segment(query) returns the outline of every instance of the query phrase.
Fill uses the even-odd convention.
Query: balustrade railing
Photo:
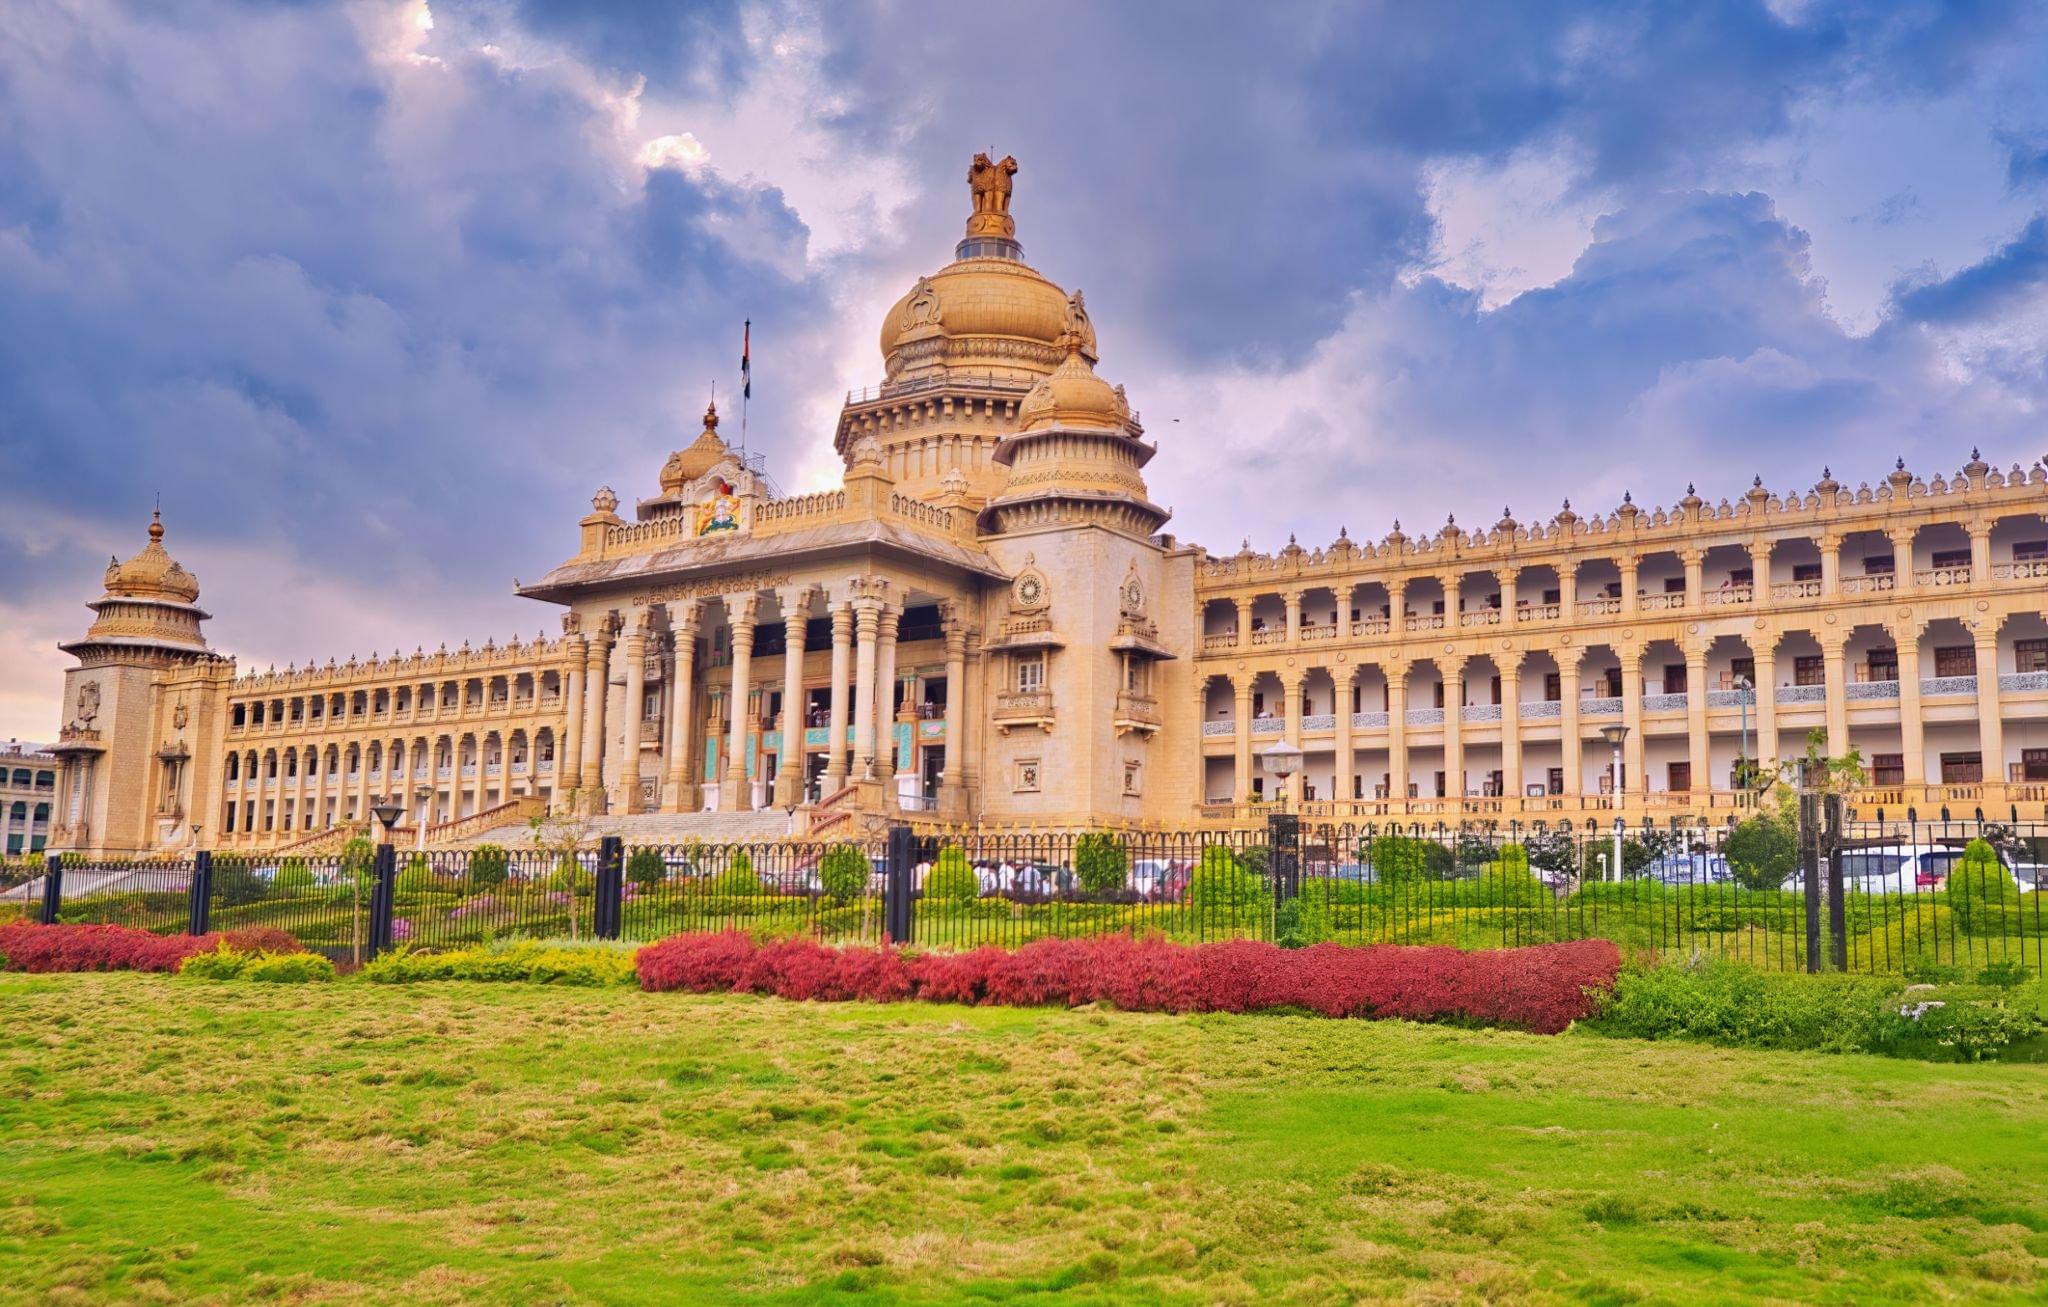
[[[1915,585],[1924,588],[1944,588],[1968,585],[1972,581],[1973,569],[1969,565],[1917,570],[1914,574]]]
[[[1888,573],[1868,573],[1863,575],[1841,577],[1840,586],[1843,593],[1848,594],[1889,592],[1895,589],[1895,577]]]
[[[1822,583],[1818,580],[1800,580],[1796,581],[1774,583],[1770,589],[1773,599],[1801,599],[1819,597],[1822,592]]]
[[[1973,675],[1924,678],[1921,682],[1921,693],[1923,697],[1962,696],[1975,696],[1977,692],[1977,677]]]

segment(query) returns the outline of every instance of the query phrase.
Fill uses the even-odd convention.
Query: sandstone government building
[[[1950,475],[1873,467],[1870,480],[1683,499],[1421,534],[1219,555],[1173,536],[1143,477],[1155,446],[1123,392],[1097,374],[1097,337],[1084,303],[1025,263],[1009,208],[1014,161],[982,158],[969,173],[975,207],[953,261],[915,282],[881,319],[882,383],[848,396],[834,435],[844,480],[824,493],[775,498],[706,413],[702,431],[627,495],[598,490],[571,558],[519,593],[560,608],[559,635],[254,673],[206,645],[199,581],[167,552],[160,520],[140,553],[111,565],[66,679],[49,847],[101,854],[319,845],[365,829],[373,800],[396,795],[429,841],[470,840],[555,804],[638,821],[759,822],[776,833],[892,818],[1033,826],[1175,826],[1253,823],[1276,796],[1258,755],[1281,739],[1304,751],[1287,799],[1309,817],[1357,821],[1725,819],[1744,805],[1741,759],[1796,757],[1817,729],[1831,754],[1860,750],[1870,778],[1859,804],[2043,816],[2048,785],[2048,469],[1968,462]]]

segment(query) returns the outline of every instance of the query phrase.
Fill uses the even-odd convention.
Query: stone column
[[[881,617],[881,600],[863,597],[854,602],[856,648],[854,694],[854,756],[850,779],[869,781],[875,778],[876,721],[877,715],[875,696],[878,649],[877,640]]]
[[[1707,648],[1701,646],[1684,649],[1687,672],[1687,753],[1692,789],[1696,793],[1718,789],[1711,775],[1710,727],[1708,717]]]
[[[1519,676],[1524,654],[1519,651],[1505,651],[1494,656],[1500,673],[1502,785],[1503,798],[1519,799],[1523,793],[1522,754],[1519,721]],[[1511,805],[1506,811],[1516,811]]]
[[[1991,579],[1991,546],[1992,522],[1986,521],[1971,521],[1967,526],[1971,551],[1971,582],[1981,586]],[[2002,774],[1998,779],[2003,780]]]
[[[1462,711],[1464,696],[1463,668],[1466,659],[1462,656],[1444,656],[1438,660],[1444,683],[1444,739],[1445,797],[1461,803],[1466,794],[1462,729]]]
[[[779,595],[783,609],[786,647],[784,672],[781,746],[778,752],[778,772],[773,801],[777,807],[787,807],[800,802],[805,764],[804,739],[806,726],[803,702],[803,671],[810,590],[798,586]]]
[[[1388,694],[1389,766],[1388,793],[1390,801],[1405,802],[1408,796],[1408,764],[1406,734],[1407,684],[1409,665],[1403,661],[1384,665]]]
[[[1353,797],[1353,775],[1355,770],[1352,696],[1357,667],[1349,664],[1333,670],[1335,733],[1335,762],[1333,771],[1332,800],[1339,802],[1350,802]],[[1340,619],[1345,615],[1340,604]]]
[[[964,777],[971,809],[980,791],[979,761],[986,709],[980,702],[985,684],[983,652],[980,646],[981,630],[971,624],[967,631],[968,664],[967,681],[972,697],[963,706],[966,742]]]
[[[1575,620],[1577,616],[1576,574],[1578,566],[1577,560],[1564,560],[1559,563],[1556,569],[1559,577],[1560,617],[1566,620]]]
[[[484,810],[486,794],[486,753],[487,735],[478,735],[476,739],[476,772],[472,782],[471,816]]]
[[[746,811],[752,808],[747,771],[750,718],[751,664],[757,597],[748,595],[741,598],[727,600],[732,640],[732,676],[729,706],[728,764],[721,790],[721,808],[726,811]]]
[[[897,648],[901,611],[892,607],[882,613],[878,630],[874,720],[877,734],[875,753],[877,770],[885,782],[885,802],[893,806],[898,796],[894,778],[902,764],[896,757],[897,717],[895,701]]]
[[[1618,557],[1616,561],[1620,574],[1620,615],[1631,615],[1640,611],[1638,596],[1640,555],[1629,553]]]
[[[1997,641],[1999,618],[1988,613],[1974,620],[1975,661],[1982,775],[1987,784],[2003,786],[2008,778],[2004,758]]]
[[[668,606],[674,654],[670,709],[668,759],[668,812],[694,812],[699,805],[698,778],[701,773],[701,761],[697,756],[694,726],[696,716],[694,679],[696,659],[697,625],[700,608],[696,600]]]
[[[626,665],[622,731],[622,755],[620,769],[620,799],[617,811],[631,815],[641,811],[640,789],[642,725],[644,720],[645,664],[647,641],[647,609],[640,609],[632,616],[623,641]]]
[[[1925,756],[1921,696],[1921,670],[1919,646],[1920,623],[1913,619],[1899,619],[1891,628],[1894,636],[1898,667],[1902,761],[1905,783],[1915,786],[1926,785],[1928,776]]]
[[[1840,570],[1842,538],[1834,533],[1823,533],[1817,540],[1821,564],[1821,594],[1825,597],[1835,597],[1841,593],[1841,574]]]
[[[1685,604],[1688,611],[1697,612],[1702,605],[1704,551],[1697,548],[1685,548],[1680,555],[1684,570],[1685,588]]]
[[[1494,574],[1500,593],[1500,608],[1503,624],[1512,625],[1516,620],[1516,609],[1518,601],[1518,581],[1520,568],[1516,566],[1505,566],[1495,569]]]
[[[1642,719],[1642,655],[1640,649],[1619,649],[1618,653],[1621,668],[1623,717],[1628,730],[1624,745],[1624,766],[1627,778],[1624,794],[1629,789],[1646,793],[1649,787],[1644,772],[1645,743]]]
[[[1828,629],[1820,633],[1824,666],[1825,716],[1828,754],[1831,758],[1846,752],[1850,746],[1847,714],[1845,653],[1847,633]]]
[[[1237,626],[1236,647],[1243,650],[1249,647],[1250,640],[1253,600],[1243,597],[1239,597],[1233,600],[1236,608]]]
[[[585,707],[583,723],[582,756],[578,784],[582,809],[587,812],[601,811],[603,787],[603,762],[612,630],[608,619],[600,624],[588,643],[585,672]]]
[[[964,746],[966,682],[966,630],[957,605],[950,601],[942,606],[947,689],[943,778],[940,798],[942,811],[955,820],[964,814],[966,805],[964,778]]]
[[[1405,630],[1406,605],[1405,580],[1398,580],[1388,583],[1389,607],[1389,628],[1391,634],[1398,635]]]
[[[583,721],[586,694],[584,665],[587,658],[586,642],[583,636],[577,634],[564,637],[573,658],[562,678],[566,717],[562,733],[557,742],[551,806],[568,792],[579,787],[582,749]]]
[[[1580,796],[1584,793],[1583,772],[1583,742],[1580,715],[1581,687],[1580,672],[1585,652],[1582,647],[1556,649],[1555,657],[1560,673],[1560,722],[1561,764],[1563,772],[1563,795]]]
[[[1299,588],[1284,592],[1283,597],[1285,612],[1285,640],[1290,644],[1296,643],[1300,638],[1301,618],[1301,608],[1303,593]]]
[[[832,634],[827,764],[822,784],[823,793],[829,795],[844,787],[848,776],[848,686],[851,675],[852,647],[856,619],[854,610],[845,603],[835,602],[831,608]]]
[[[1285,741],[1298,749],[1301,743],[1302,694],[1306,674],[1292,668],[1279,673],[1284,701],[1283,728]],[[1301,766],[1285,784],[1286,796],[1290,801],[1298,803],[1302,792],[1305,756]],[[1298,606],[1294,615],[1298,616]]]
[[[1752,654],[1755,667],[1755,701],[1752,707],[1756,733],[1755,757],[1752,761],[1779,760],[1779,746],[1775,702],[1776,677],[1775,666],[1775,635],[1767,635],[1765,639],[1772,642],[1761,648],[1753,648]]]
[[[1905,527],[1886,532],[1893,545],[1894,573],[1894,592],[1901,594],[1909,592],[1915,587],[1914,564],[1914,544],[1917,528]]]
[[[1233,678],[1234,700],[1234,778],[1235,802],[1248,805],[1253,797],[1251,785],[1253,765],[1251,730],[1254,673],[1244,672]]]

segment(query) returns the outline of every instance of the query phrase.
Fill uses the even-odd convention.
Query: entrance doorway
[[[927,810],[934,808],[943,776],[946,750],[944,746],[928,746],[922,752],[922,761],[920,779],[920,792]]]

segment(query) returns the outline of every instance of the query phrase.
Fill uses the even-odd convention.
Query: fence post
[[[365,961],[373,960],[392,945],[391,935],[395,894],[396,865],[395,846],[386,842],[376,845],[372,866],[373,884]]]
[[[1840,795],[1830,794],[1823,799],[1822,808],[1824,819],[1821,837],[1822,855],[1825,860],[1831,964],[1835,971],[1846,971],[1848,967],[1846,912],[1842,863],[1839,855],[1842,836],[1843,802]]]
[[[883,917],[885,941],[899,945],[912,942],[913,926],[912,898],[915,843],[913,831],[908,826],[896,825],[888,828],[885,872]]]
[[[1817,974],[1822,968],[1820,933],[1822,884],[1820,863],[1819,796],[1803,792],[1799,797],[1798,816],[1798,837],[1800,862],[1803,872],[1806,970]]]
[[[1276,812],[1268,815],[1268,842],[1275,893],[1276,906],[1298,896],[1300,885],[1300,817],[1295,814]]]
[[[207,934],[210,926],[210,903],[212,887],[212,856],[209,850],[200,850],[195,855],[189,893],[188,933],[195,936]]]
[[[593,933],[599,939],[617,940],[621,934],[623,886],[623,838],[612,834],[600,838],[599,855],[595,891]]]
[[[60,855],[53,853],[47,855],[40,923],[51,926],[57,923],[62,897],[63,866]]]

